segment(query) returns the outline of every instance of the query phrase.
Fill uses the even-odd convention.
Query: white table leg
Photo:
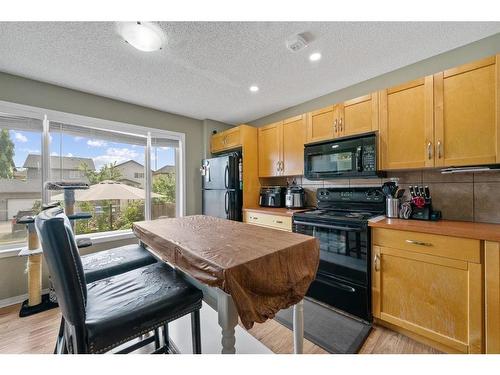
[[[217,296],[217,302],[218,322],[222,330],[222,337],[221,341],[222,345],[222,354],[235,354],[236,351],[235,346],[235,328],[238,323],[238,314],[232,297],[219,289]]]
[[[304,325],[303,312],[303,300],[294,305],[293,310],[293,327],[294,349],[294,354],[302,354],[303,352]]]

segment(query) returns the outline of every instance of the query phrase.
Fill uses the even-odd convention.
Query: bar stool
[[[82,263],[87,283],[90,283],[102,279],[120,274],[142,267],[152,264],[157,262],[156,258],[140,244],[132,244],[130,245],[122,246],[81,256]],[[62,318],[58,335],[54,351],[54,354],[60,353],[64,347],[64,318]],[[75,241],[78,249],[92,246],[92,241],[88,238],[80,238]],[[54,208],[60,207],[60,202],[51,202],[42,205],[42,211]],[[91,214],[81,213],[76,213],[67,217],[71,219],[91,218]],[[154,332],[157,337],[159,332]]]
[[[34,221],[54,284],[64,321],[65,347],[69,353],[103,353],[143,335],[185,315],[191,314],[194,353],[201,353],[200,326],[199,312],[203,293],[188,283],[169,266],[161,262],[93,282],[87,285],[81,260],[69,220],[60,208],[52,208],[40,213]],[[150,337],[119,351],[127,353],[151,342],[154,338]],[[163,347],[154,352],[168,352],[168,338]]]

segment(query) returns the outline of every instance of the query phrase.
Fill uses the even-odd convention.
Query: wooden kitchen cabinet
[[[304,168],[304,153],[303,155],[306,126],[306,115],[300,115],[285,120],[262,127],[258,129],[259,159],[259,177],[287,176],[302,175]]]
[[[485,267],[485,337],[486,335],[485,345],[487,354],[500,354],[500,243],[487,241],[485,243],[485,259],[484,263]]]
[[[377,228],[373,228],[372,295],[372,308],[374,317],[380,322],[447,352],[468,353],[483,353],[483,277],[481,259],[481,242],[477,240]]]
[[[211,152],[216,153],[224,151],[233,149],[241,146],[242,143],[240,126],[233,128],[216,134],[212,136],[211,141]]]
[[[435,167],[489,164],[500,162],[499,153],[500,105],[499,88],[500,72],[499,55],[447,70],[434,75],[435,119],[435,139],[436,154]]]
[[[362,96],[345,102],[338,106],[338,115],[339,121],[336,134],[336,137],[355,135],[377,130],[379,129],[379,122],[378,93],[373,93],[371,94]]]
[[[382,170],[434,167],[433,139],[434,135],[433,104],[433,77],[429,76],[398,86],[379,91],[380,111],[380,130],[379,135]]]
[[[249,210],[245,210],[243,214],[243,221],[250,224],[268,227],[272,228],[292,232],[292,220],[291,216],[282,216],[274,214],[270,214],[254,211]]]
[[[280,164],[282,152],[281,148],[282,144],[282,121],[259,128],[258,131],[258,146],[259,154],[258,163],[259,177],[271,177],[280,175]]]
[[[315,111],[309,112],[307,115],[306,143],[316,142],[331,139],[334,137],[334,119],[336,119],[336,107],[332,105]]]

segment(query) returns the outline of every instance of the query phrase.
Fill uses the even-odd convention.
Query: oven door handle
[[[327,229],[331,229],[340,230],[348,232],[359,232],[363,231],[363,228],[355,228],[342,226],[323,224],[315,223],[300,221],[294,220],[293,223],[294,224],[323,228]]]
[[[332,286],[350,293],[355,293],[356,289],[346,284],[342,283],[338,281],[333,277],[325,274],[323,273],[318,273],[318,277],[319,276],[324,279],[320,281],[327,283]]]

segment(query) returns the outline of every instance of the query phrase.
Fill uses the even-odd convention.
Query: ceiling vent
[[[293,37],[287,40],[286,42],[286,46],[289,50],[293,52],[297,52],[307,47],[308,45],[307,39],[305,34],[298,34]]]

